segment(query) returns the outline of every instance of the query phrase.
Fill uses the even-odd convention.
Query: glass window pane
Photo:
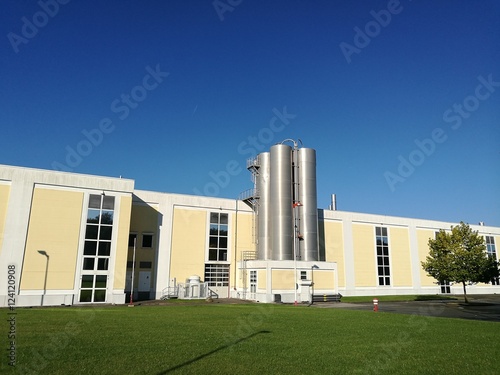
[[[378,274],[379,276],[383,276],[384,275],[383,271],[383,267],[378,267]]]
[[[382,234],[383,236],[387,236],[387,228],[384,227],[380,229],[382,229]]]
[[[92,302],[92,290],[81,290],[80,294],[80,298],[79,302]]]
[[[142,247],[145,248],[150,248],[152,247],[153,239],[153,235],[147,234],[143,234],[142,239]]]
[[[219,248],[223,249],[227,249],[228,240],[227,237],[220,237],[219,240]]]
[[[382,255],[383,251],[382,252],[382,247],[378,246],[377,249],[377,255],[380,256]]]
[[[129,241],[128,245],[129,247],[133,247],[134,245],[134,240],[136,240],[137,236],[137,234],[129,234]],[[136,245],[137,247],[137,242]]]
[[[384,256],[388,256],[389,255],[388,252],[389,252],[388,247],[383,247],[383,254]]]
[[[383,258],[381,257],[377,257],[377,265],[383,265]]]
[[[217,259],[217,249],[209,249],[209,260],[214,261],[218,260]]]
[[[383,243],[384,246],[388,246],[388,238],[386,237],[382,237]]]
[[[381,236],[381,228],[380,227],[376,227],[376,234],[377,236]]]
[[[84,255],[96,255],[97,242],[95,241],[85,241],[84,248]]]
[[[218,227],[219,228],[217,224],[210,224],[210,235],[218,235],[218,229],[219,231]]]
[[[379,277],[379,285],[384,285],[384,277]]]
[[[227,236],[228,232],[228,225],[220,225],[219,235],[223,236]]]
[[[94,276],[92,275],[83,275],[82,277],[81,284],[81,288],[93,288],[93,284]]]
[[[96,225],[87,225],[86,227],[86,231],[85,238],[88,239],[97,239],[98,231],[98,226]]]
[[[103,209],[101,217],[101,224],[105,224],[112,225],[113,223],[113,211],[104,211]]]
[[[108,270],[109,258],[98,258],[98,262],[97,267],[98,270]]]
[[[210,216],[210,223],[213,223],[218,224],[219,222],[219,214],[217,213],[211,213]]]
[[[101,240],[111,240],[112,231],[112,227],[102,226],[100,228],[100,234],[99,236]]]
[[[110,242],[99,242],[99,248],[98,255],[101,256],[110,256],[110,252],[111,244]]]
[[[101,195],[95,195],[91,194],[89,198],[89,208],[95,208],[100,209],[101,203]]]
[[[114,210],[114,205],[115,197],[113,196],[107,196],[107,195],[103,197],[103,209]]]
[[[91,223],[98,224],[99,222],[99,220],[100,210],[96,209],[89,209],[88,212],[87,219],[87,223]]]
[[[106,292],[106,290],[95,290],[94,295],[94,302],[105,302]]]
[[[223,224],[228,224],[228,214],[220,214],[220,223]]]
[[[96,281],[95,288],[106,288],[107,280],[107,276],[105,275],[97,275],[96,277]]]
[[[390,267],[386,266],[385,269],[385,276],[390,276]]]
[[[84,258],[83,261],[83,270],[94,270],[94,264],[95,258]]]
[[[219,253],[219,259],[217,260],[222,261],[227,261],[227,250],[220,250]]]
[[[209,247],[212,248],[217,248],[218,246],[218,237],[212,236],[210,236],[209,239]]]
[[[385,285],[390,285],[390,277],[385,277]]]

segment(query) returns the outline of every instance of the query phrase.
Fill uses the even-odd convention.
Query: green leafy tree
[[[473,231],[468,224],[461,223],[457,226],[452,226],[450,234],[441,229],[437,234],[435,239],[429,239],[429,246],[430,250],[425,262],[422,262],[423,269],[431,276],[441,283],[445,281],[463,284],[464,298],[465,302],[468,303],[466,291],[467,284],[482,282],[488,283],[495,277],[499,277],[499,271],[498,264],[495,259],[487,254],[485,242],[483,237],[478,235],[478,231]]]

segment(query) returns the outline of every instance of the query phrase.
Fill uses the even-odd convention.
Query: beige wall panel
[[[266,289],[266,277],[267,273],[266,270],[258,270],[257,273],[257,288],[260,289]]]
[[[294,270],[272,270],[272,290],[294,290],[295,281],[294,274]]]
[[[128,252],[128,240],[130,221],[132,196],[122,196],[120,199],[120,211],[117,237],[116,254],[115,258],[114,289],[125,289],[127,256]]]
[[[363,225],[352,223],[353,244],[355,277],[356,287],[372,287],[377,286],[375,251],[375,240],[374,227],[369,225]]]
[[[82,213],[83,193],[77,192],[35,188],[33,196],[29,227],[20,288],[24,289],[43,290],[46,264],[46,257],[38,253],[38,250],[45,250],[49,256],[49,263],[47,277],[47,290],[54,289],[73,289],[79,241]]]
[[[6,218],[8,204],[10,189],[10,185],[0,185],[0,253],[1,251],[3,242],[4,234],[4,230]]]
[[[334,289],[335,285],[334,280],[334,271],[332,270],[314,270],[314,287],[316,290],[323,289]]]
[[[171,277],[177,278],[177,281],[183,283],[188,276],[197,275],[204,279],[205,250],[207,239],[207,212],[203,211],[175,208],[174,210],[172,243],[171,260]]]
[[[237,216],[237,245],[236,256],[238,261],[241,260],[241,251],[256,251],[256,246],[254,242],[253,235],[253,214],[249,213],[243,213],[239,212]],[[235,216],[234,212],[231,216],[231,222],[233,237],[233,243],[234,241],[234,234],[236,230],[236,223]],[[234,242],[233,244],[229,244],[230,248],[234,249]],[[232,258],[231,261],[234,262],[234,258],[235,254],[232,254]]]
[[[392,275],[391,281],[393,286],[400,287],[410,287],[412,284],[412,280],[411,261],[410,252],[409,233],[407,228],[389,228],[389,251]]]
[[[324,225],[325,233],[325,245],[326,261],[331,262],[337,262],[339,286],[344,288],[345,284],[345,274],[344,253],[343,232],[343,228],[342,223],[338,222],[325,221]]]
[[[429,248],[428,243],[429,239],[435,237],[435,230],[429,230],[417,229],[417,240],[418,246],[419,262],[425,261],[427,256],[429,252]],[[428,275],[423,269],[420,262],[419,266],[421,281],[421,286],[436,286],[436,280]]]

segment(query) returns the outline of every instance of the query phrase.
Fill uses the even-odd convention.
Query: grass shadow
[[[180,364],[170,368],[158,373],[157,375],[162,375],[167,374],[185,366],[187,366],[202,359],[218,352],[225,349],[229,348],[254,337],[260,334],[264,334],[271,333],[271,331],[263,330],[256,332],[235,341],[219,347],[213,350]]]

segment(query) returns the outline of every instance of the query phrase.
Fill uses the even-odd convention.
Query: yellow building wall
[[[74,282],[78,251],[82,212],[82,207],[84,194],[80,192],[65,191],[42,188],[35,188],[33,196],[27,241],[20,287],[23,290],[43,290],[45,277],[46,257],[38,253],[38,250],[45,250],[49,256],[49,262],[47,276],[47,290],[54,289],[74,289]]]
[[[375,253],[376,253],[375,246],[375,241],[374,226],[358,224],[353,223],[352,225],[353,245],[354,257],[355,287],[370,287],[377,286],[376,264]]]
[[[128,240],[131,212],[131,208],[132,196],[122,196],[120,199],[120,208],[119,221],[117,230],[118,232],[117,237],[115,261],[114,285],[114,289],[125,289],[127,256],[128,252]]]
[[[159,213],[157,205],[142,205],[133,204],[131,208],[130,225],[129,233],[137,233],[137,239],[136,244],[135,273],[134,284],[138,286],[138,277],[140,270],[140,262],[152,262],[152,268],[147,270],[153,272],[156,265],[155,261],[156,255],[156,250],[158,242],[158,223]],[[142,233],[153,234],[153,248],[142,248]],[[128,259],[133,260],[133,247],[128,247],[128,232],[127,234],[127,244],[124,244],[128,250]]]
[[[340,287],[345,287],[345,273],[344,254],[343,231],[343,227],[341,222],[324,221],[325,243],[325,249],[326,261],[331,262],[337,262],[338,272],[338,281]]]
[[[171,269],[170,276],[177,278],[177,282],[184,282],[186,278],[193,275],[197,275],[203,278],[204,274],[205,251],[207,238],[207,213],[206,211],[175,208],[173,216],[173,229],[172,240],[171,263]]]
[[[10,189],[10,185],[0,185],[0,253],[1,251],[3,242],[4,234],[4,230],[6,219]]]
[[[278,270],[274,269],[272,272],[272,290],[293,290],[295,285],[294,270]]]
[[[256,245],[254,242],[253,227],[253,223],[254,219],[253,214],[247,213],[243,213],[239,212],[237,216],[237,245],[236,254],[233,253],[231,261],[234,261],[235,254],[237,261],[241,260],[242,251],[256,251]],[[236,232],[236,216],[233,212],[231,215],[231,222],[233,237],[233,244],[229,244],[230,248],[234,248],[234,235]]]
[[[409,232],[407,228],[389,228],[389,254],[390,258],[392,275],[391,281],[393,286],[410,287],[412,286],[412,279],[411,260],[410,251]]]
[[[267,274],[266,270],[258,270],[257,273],[257,289],[266,289]]]
[[[313,275],[314,279],[314,287],[316,290],[323,289],[334,289],[335,285],[334,271],[332,270],[315,270]]]
[[[435,231],[431,230],[417,229],[417,237],[419,260],[419,266],[421,282],[421,286],[436,286],[436,280],[428,275],[423,269],[421,265],[421,262],[426,260],[426,256],[429,254],[429,249],[428,242],[430,238],[434,239],[435,235]]]

